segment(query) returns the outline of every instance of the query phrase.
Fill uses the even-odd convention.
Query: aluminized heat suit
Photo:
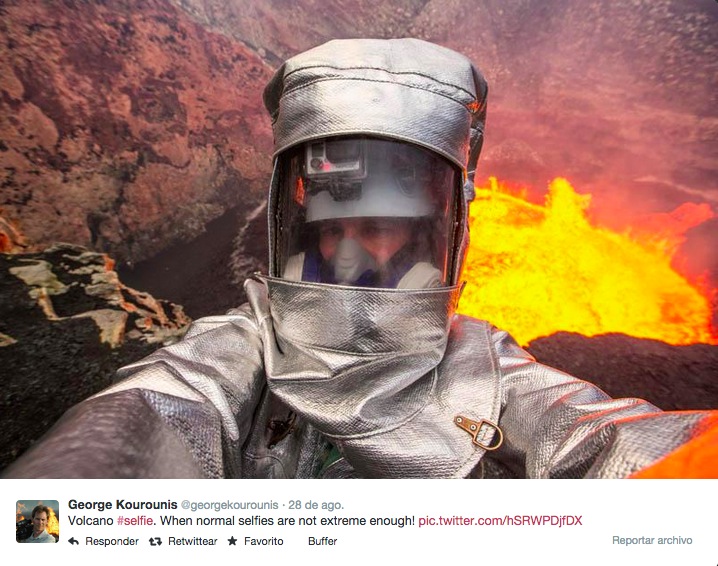
[[[456,219],[445,286],[426,288],[372,288],[283,278],[278,249],[284,229],[280,207],[283,172],[276,164],[270,192],[270,276],[256,275],[245,283],[249,303],[224,315],[197,320],[181,341],[121,370],[117,384],[70,410],[52,431],[6,472],[11,477],[364,477],[376,478],[521,477],[543,478],[626,477],[655,463],[694,437],[705,412],[666,413],[639,399],[613,400],[595,386],[538,363],[505,333],[480,320],[454,314],[461,292],[460,272],[467,241],[467,206],[473,195],[473,171],[482,145],[487,90],[484,79],[471,62],[453,51],[417,40],[336,40],[295,57],[279,69],[265,92],[265,103],[272,117],[278,165],[283,152],[309,141],[336,136],[360,135],[407,142],[439,155],[461,173],[454,186]]]

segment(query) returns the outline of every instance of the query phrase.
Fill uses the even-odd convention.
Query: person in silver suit
[[[263,94],[275,137],[274,171],[269,192],[269,275],[253,275],[245,284],[248,303],[225,314],[196,320],[183,340],[120,370],[117,384],[70,410],[45,439],[6,472],[11,477],[352,477],[381,478],[528,477],[532,478],[627,477],[655,464],[698,434],[706,412],[664,413],[642,399],[614,400],[593,385],[538,363],[507,334],[484,321],[454,314],[462,289],[461,272],[468,240],[467,208],[474,194],[473,177],[484,136],[487,84],[472,62],[452,50],[415,39],[375,40],[335,40],[289,59],[276,73]]]

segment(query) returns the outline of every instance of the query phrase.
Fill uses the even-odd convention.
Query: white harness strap
[[[305,257],[305,252],[301,252],[288,258],[282,277],[285,279],[293,281],[301,281],[302,279],[303,268]]]
[[[419,262],[412,267],[402,278],[397,285],[397,289],[424,289],[442,287],[441,271],[436,268],[428,262]]]

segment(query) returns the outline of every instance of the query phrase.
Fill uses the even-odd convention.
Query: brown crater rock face
[[[357,0],[319,3],[315,0],[258,0],[253,1],[231,0],[170,0],[177,6],[203,25],[234,38],[255,49],[266,59],[276,65],[292,55],[334,38],[351,38],[368,37],[379,38],[406,37],[413,21],[421,12],[428,0],[394,0],[390,1]]]
[[[151,256],[171,244],[200,234],[205,224],[233,206],[254,207],[264,196],[270,166],[271,132],[262,109],[261,92],[271,72],[262,59],[239,43],[207,31],[165,0],[142,2],[132,0],[105,4],[24,2],[17,5],[0,7],[0,170],[0,205],[9,219],[16,221],[29,242],[40,248],[56,241],[67,241],[104,251],[121,261],[137,261]]]

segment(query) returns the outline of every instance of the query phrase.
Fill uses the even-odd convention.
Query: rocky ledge
[[[114,270],[114,262],[107,256],[76,245],[56,244],[39,253],[0,254],[0,360],[2,387],[0,398],[0,426],[4,432],[0,446],[0,469],[12,461],[50,427],[67,408],[109,385],[117,368],[147,355],[158,347],[180,340],[190,321],[181,307],[123,285]]]

